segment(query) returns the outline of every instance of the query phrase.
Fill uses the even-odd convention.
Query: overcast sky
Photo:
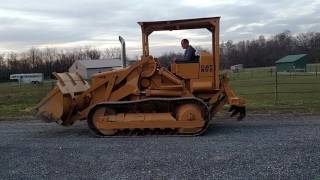
[[[32,47],[44,48],[48,47],[67,48],[90,46],[97,48],[102,48],[119,46],[118,35],[122,35],[126,40],[129,56],[134,57],[141,54],[141,39],[140,26],[135,22],[142,21],[165,20],[217,16],[221,16],[221,41],[234,40],[253,39],[261,35],[269,36],[287,30],[296,33],[320,30],[320,0],[248,0],[244,1],[236,0],[153,0],[76,0],[1,0],[0,7],[0,53],[11,51],[24,51]],[[188,31],[156,32],[150,36],[151,54],[158,55],[164,52],[175,51],[182,51],[179,46],[181,38],[188,38],[193,46],[200,45],[206,48],[210,41],[209,33],[205,30],[192,30]]]

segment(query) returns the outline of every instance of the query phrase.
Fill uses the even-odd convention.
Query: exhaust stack
[[[121,57],[123,68],[127,67],[126,66],[126,51],[125,42],[124,37],[123,39],[120,35],[119,38],[119,40],[121,44],[121,48],[122,52],[121,53]]]

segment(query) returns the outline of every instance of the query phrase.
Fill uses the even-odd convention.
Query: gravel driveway
[[[85,122],[81,122],[71,127],[65,128],[54,124],[47,124],[37,120],[29,121],[0,121],[0,179],[180,179],[290,179],[320,179],[320,116],[310,115],[260,115],[256,114],[248,117],[245,121],[239,122],[230,119],[215,121],[204,136],[192,137],[163,137],[155,136],[127,138],[94,138],[88,130]]]

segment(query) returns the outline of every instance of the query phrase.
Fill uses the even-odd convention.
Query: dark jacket
[[[184,53],[183,59],[182,57],[180,60],[180,58],[175,61],[177,62],[181,62],[194,61],[196,59],[196,55],[195,54],[196,51],[190,44],[186,49]]]
[[[190,44],[186,50],[185,50],[183,59],[185,60],[183,61],[191,61],[195,60],[195,53],[196,51]]]

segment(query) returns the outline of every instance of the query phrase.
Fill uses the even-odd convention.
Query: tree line
[[[53,72],[64,72],[68,71],[68,69],[75,61],[80,60],[108,59],[120,58],[121,52],[120,48],[115,47],[113,48],[108,48],[102,51],[94,48],[88,47],[84,47],[86,48],[81,48],[69,50],[59,50],[54,48],[50,48],[42,49],[32,48],[26,52],[21,52],[19,53],[15,52],[11,52],[4,54],[0,55],[0,81],[8,81],[10,74],[29,73],[43,73],[46,78],[50,78]]]
[[[308,54],[309,63],[320,63],[320,32],[315,32],[301,33],[293,35],[290,31],[286,31],[267,38],[261,35],[258,39],[240,41],[236,43],[230,40],[220,44],[221,54],[221,68],[228,69],[231,65],[242,64],[246,67],[254,67],[273,66],[278,59],[289,54]],[[108,48],[104,50],[99,50],[94,48],[87,47],[70,50],[60,50],[53,48],[42,49],[32,48],[25,52],[11,52],[0,55],[0,81],[8,81],[10,74],[23,73],[43,73],[45,77],[50,77],[53,72],[65,72],[77,60],[103,59],[120,58],[121,52],[121,48]],[[166,67],[170,65],[172,58],[176,56],[180,56],[182,55],[173,52],[169,53],[165,53],[158,58],[162,65]],[[197,50],[206,50],[200,47],[196,47]]]
[[[231,40],[221,44],[221,63],[224,68],[228,68],[232,65],[238,64],[242,64],[246,67],[257,67],[274,66],[276,61],[281,58],[287,55],[296,54],[308,54],[308,63],[320,63],[320,32],[315,32],[301,33],[294,35],[289,31],[285,31],[267,39],[263,36],[261,36],[257,39],[249,41],[249,40],[233,43]]]

